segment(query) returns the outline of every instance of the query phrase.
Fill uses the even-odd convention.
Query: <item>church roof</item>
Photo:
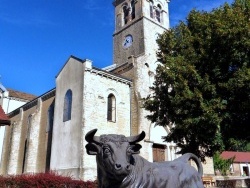
[[[37,96],[30,94],[18,91],[11,89],[7,89],[7,90],[9,93],[9,97],[11,97],[21,99],[30,101],[36,98]]]
[[[130,82],[132,82],[132,80],[126,77],[112,72],[106,71],[105,70],[94,67],[92,68],[98,71],[106,73],[120,78],[126,80]]]
[[[5,125],[10,125],[10,121],[8,117],[3,110],[1,104],[0,106],[0,126]]]
[[[221,157],[224,159],[229,159],[235,157],[234,162],[243,163],[247,163],[245,162],[249,163],[250,161],[250,152],[242,152],[228,151],[224,151],[223,153],[222,151]]]
[[[56,88],[54,88],[41,95],[37,97],[36,97],[28,102],[22,106],[21,106],[9,113],[8,114],[8,115],[10,118],[17,114],[21,108],[25,108],[27,109],[37,104],[38,99],[41,98],[43,100],[45,100],[53,96],[55,96]]]
[[[92,70],[95,70],[101,73],[101,72],[105,74],[111,75],[119,78],[125,80],[129,82],[132,82],[132,80],[128,78],[118,74],[111,72],[107,71],[104,69],[102,69],[92,66]],[[56,77],[58,77],[58,76],[68,62],[71,58],[74,59],[79,62],[84,63],[88,60],[89,61],[91,60],[85,59],[81,59],[72,55],[71,55],[66,62],[59,72]]]

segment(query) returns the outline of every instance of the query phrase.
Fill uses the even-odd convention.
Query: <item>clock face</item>
[[[131,46],[133,42],[133,38],[132,35],[127,35],[124,40],[123,43],[123,47],[126,48],[130,47]]]

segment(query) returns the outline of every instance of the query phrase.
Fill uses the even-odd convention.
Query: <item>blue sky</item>
[[[70,55],[73,55],[83,59],[87,58],[92,60],[94,66],[101,68],[112,64],[112,48],[113,44],[112,35],[114,31],[114,8],[111,0],[17,0],[0,0],[0,74],[1,76],[0,81],[5,87],[37,95],[38,96],[55,87],[55,77]],[[177,24],[180,20],[184,20],[192,8],[209,11],[221,5],[226,2],[230,3],[234,0],[172,0],[169,4],[170,22],[171,27]]]

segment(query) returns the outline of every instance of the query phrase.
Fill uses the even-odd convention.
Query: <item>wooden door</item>
[[[156,162],[166,161],[165,153],[166,147],[165,145],[157,144],[153,144],[153,161]]]

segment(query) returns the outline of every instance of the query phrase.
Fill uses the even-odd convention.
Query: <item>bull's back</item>
[[[192,188],[202,188],[204,187],[202,183],[201,178],[198,172],[193,167],[186,163],[174,161],[170,162],[151,163],[147,161],[143,158],[137,155],[135,158],[136,163],[129,177],[122,183],[124,185],[120,187],[143,188]]]

